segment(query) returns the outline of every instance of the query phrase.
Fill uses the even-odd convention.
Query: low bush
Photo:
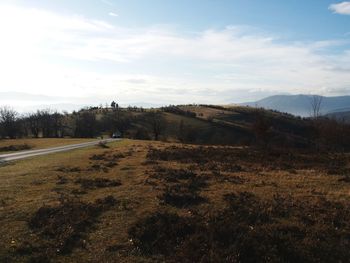
[[[96,161],[105,160],[107,157],[105,153],[103,154],[95,154],[93,155],[88,159]]]
[[[151,138],[150,134],[148,130],[144,128],[138,128],[135,133],[134,135],[134,139],[139,140],[151,140]]]
[[[175,182],[179,182],[179,180],[186,180],[193,179],[198,176],[191,170],[179,169],[173,169],[157,166],[154,170],[154,174],[150,177],[158,179],[163,180],[168,183]]]
[[[157,179],[161,181],[165,186],[164,193],[158,196],[161,201],[166,204],[180,208],[184,208],[192,206],[197,205],[206,201],[206,199],[200,196],[199,191],[208,186],[207,181],[208,178],[204,176],[199,176],[191,170],[185,169],[175,169],[158,166],[154,168],[154,174],[150,175],[150,179]],[[148,180],[147,181],[148,184],[152,184],[152,181]]]
[[[22,144],[20,145],[12,145],[1,147],[0,148],[0,152],[4,152],[17,151],[29,150],[33,148],[33,147],[27,144]]]
[[[165,213],[160,212],[141,220],[129,229],[129,235],[135,247],[142,253],[148,255],[155,255],[160,254],[169,256],[173,254],[176,250],[184,241],[187,237],[195,233],[194,225],[190,219],[179,217],[177,214],[164,212]]]
[[[269,151],[263,151],[259,149],[249,148],[215,147],[186,147],[172,146],[162,149],[150,148],[147,155],[147,159],[151,161],[175,161],[184,164],[195,164],[197,168],[203,171],[213,171],[220,170],[228,172],[253,172],[257,169],[282,170],[305,169],[316,169],[338,174],[346,172],[346,158],[344,155],[328,153],[317,154],[301,150],[296,150],[292,151],[284,149],[272,149]]]
[[[67,178],[62,176],[58,176],[58,181],[55,183],[59,185],[67,184],[68,183],[68,179]]]
[[[205,211],[193,213],[190,217],[179,216],[174,214],[156,214],[140,220],[130,229],[129,234],[134,242],[134,246],[146,255],[153,255],[162,256],[165,262],[348,262],[350,255],[349,247],[350,241],[350,212],[349,207],[322,199],[313,200],[312,202],[292,199],[288,196],[275,196],[273,200],[265,201],[261,200],[251,193],[227,194],[224,199],[227,205],[224,210],[209,213]]]
[[[98,143],[98,147],[105,149],[111,148],[106,144],[108,143],[102,141]]]
[[[104,178],[89,179],[83,178],[85,179],[81,178],[77,180],[76,179],[75,184],[80,184],[83,189],[87,189],[90,190],[99,188],[103,188],[120,186],[121,184],[122,183],[118,180],[112,180]]]
[[[81,172],[81,169],[78,167],[66,167],[63,166],[59,167],[55,170],[63,173],[68,173]]]
[[[80,201],[63,198],[58,206],[45,206],[40,208],[30,219],[28,223],[31,230],[36,234],[39,239],[35,242],[25,242],[19,247],[17,252],[22,255],[32,255],[31,262],[40,262],[36,259],[43,258],[48,259],[57,254],[67,254],[71,253],[73,249],[79,245],[83,245],[81,241],[85,235],[85,233],[89,231],[96,221],[100,214],[114,206],[117,202],[115,198],[111,196],[109,196],[103,199],[99,199],[94,203],[85,203]]]
[[[160,200],[161,200],[166,204],[180,208],[185,208],[196,205],[200,204],[206,201],[206,199],[200,196],[197,191],[190,189],[189,185],[185,184],[174,184],[176,185],[167,186],[163,194],[159,196]]]

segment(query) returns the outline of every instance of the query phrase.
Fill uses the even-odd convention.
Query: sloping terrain
[[[127,114],[134,116],[129,118],[130,120],[129,126],[125,131],[124,136],[128,138],[149,140],[155,138],[153,130],[155,121],[163,127],[158,137],[159,140],[171,142],[179,142],[206,145],[220,145],[243,146],[262,144],[272,146],[292,148],[314,148],[321,143],[326,148],[338,147],[350,148],[350,142],[347,138],[346,134],[349,130],[349,126],[344,126],[326,118],[318,119],[316,123],[312,118],[306,118],[296,117],[290,114],[269,110],[260,109],[243,106],[232,106],[198,105],[181,105],[177,106],[170,106],[143,112],[138,111],[121,111],[120,115]],[[155,120],[151,113],[157,116]]]
[[[14,119],[11,125],[4,126],[0,141],[0,146],[5,138],[29,138],[33,137],[58,138],[57,142],[64,142],[60,137],[85,138],[94,138],[116,134],[126,138],[148,140],[152,139],[165,141],[215,145],[252,145],[257,138],[257,133],[265,129],[269,134],[269,138],[282,138],[293,141],[298,144],[302,144],[313,139],[308,132],[312,131],[313,122],[309,119],[303,119],[287,114],[269,110],[237,106],[227,107],[211,105],[180,105],[178,106],[170,106],[154,109],[146,109],[133,107],[123,108],[113,108],[93,107],[63,115],[56,112],[42,111],[28,117]],[[12,150],[19,150],[15,146]],[[35,143],[41,140],[32,141]]]
[[[312,124],[310,120],[296,117],[292,115],[268,110],[256,109],[250,107],[238,106],[227,107],[204,105],[198,106],[180,106],[183,110],[195,113],[197,118],[209,122],[217,127],[225,128],[231,130],[231,136],[237,140],[236,144],[248,145],[254,143],[256,140],[256,125],[260,122],[264,122],[272,143],[288,142],[292,145],[305,144],[307,140],[310,140],[312,136]]]
[[[0,168],[0,262],[225,262],[346,262],[349,257],[350,209],[349,205],[350,159],[347,154],[315,154],[305,151],[272,151],[266,152],[246,147],[200,146],[150,141],[123,140],[112,144],[108,148],[96,147],[4,164]]]

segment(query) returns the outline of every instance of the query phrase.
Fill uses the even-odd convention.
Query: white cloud
[[[123,28],[101,21],[78,16],[64,16],[43,10],[1,6],[0,11],[0,73],[0,92],[12,91],[79,98],[94,103],[107,101],[112,97],[116,97],[122,102],[127,103],[143,101],[157,103],[190,103],[194,102],[213,103],[223,103],[247,100],[246,94],[266,94],[286,92],[293,93],[321,93],[325,95],[335,95],[347,92],[346,88],[350,86],[350,50],[339,54],[327,53],[328,48],[346,46],[349,42],[330,40],[308,43],[286,43],[274,36],[263,34],[248,27],[237,27],[231,26],[218,31],[210,29],[194,33],[180,33],[175,30],[163,27],[141,28]]]
[[[335,13],[345,15],[350,15],[350,2],[346,1],[344,2],[343,2],[335,4],[331,4],[329,7],[329,9],[333,11]]]
[[[115,17],[118,17],[119,15],[113,12],[111,12],[110,11],[109,16]]]

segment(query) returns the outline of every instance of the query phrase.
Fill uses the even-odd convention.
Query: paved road
[[[76,149],[83,148],[96,145],[101,142],[108,142],[117,141],[121,139],[105,139],[103,140],[98,140],[96,141],[77,144],[62,146],[37,150],[23,151],[21,152],[8,154],[0,155],[0,162],[12,161],[17,160],[23,159],[36,156],[45,155],[53,153],[68,151]]]

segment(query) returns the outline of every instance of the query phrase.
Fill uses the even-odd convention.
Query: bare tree
[[[27,118],[27,121],[29,128],[30,131],[33,137],[38,138],[40,133],[40,116],[39,112],[35,113],[31,113]]]
[[[0,107],[0,137],[5,137],[16,138],[16,136],[18,132],[18,128],[17,121],[18,113],[14,110],[10,108],[6,107],[2,107],[1,109]]]
[[[148,115],[150,124],[151,124],[153,132],[154,138],[156,140],[158,140],[160,135],[162,134],[166,127],[166,122],[164,118],[161,113],[157,112],[150,112]]]
[[[54,137],[58,138],[59,137],[63,137],[64,133],[63,131],[64,125],[63,126],[64,115],[63,115],[57,111],[54,111],[51,115],[51,120],[53,128],[54,136]]]
[[[323,97],[318,95],[314,95],[310,98],[311,112],[311,117],[315,119],[318,119],[320,116],[322,106],[323,98]]]
[[[74,116],[75,120],[75,124],[74,137],[87,138],[92,138],[96,136],[99,132],[98,131],[98,122],[96,118],[96,114],[87,110],[83,110]]]

